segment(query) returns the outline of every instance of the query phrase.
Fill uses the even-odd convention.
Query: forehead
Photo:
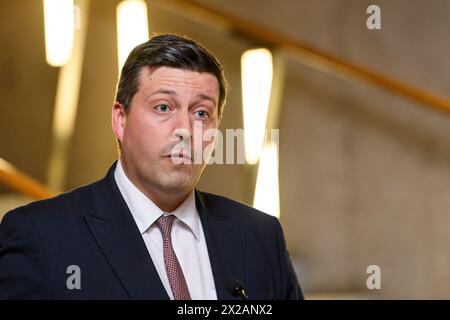
[[[192,92],[197,93],[204,93],[215,97],[217,104],[219,93],[219,84],[217,78],[212,74],[208,73],[204,73],[162,66],[163,67],[149,68],[144,68],[140,71],[139,80],[139,91],[143,91],[147,94],[163,88],[170,89],[180,93],[180,94]]]

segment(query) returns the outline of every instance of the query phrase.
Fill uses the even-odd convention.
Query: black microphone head
[[[240,292],[244,291],[244,287],[242,283],[238,280],[234,278],[227,280],[225,285],[226,285],[227,290],[235,297],[239,297],[240,296]]]

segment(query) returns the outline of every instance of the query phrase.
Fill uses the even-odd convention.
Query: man
[[[226,98],[227,89],[222,67],[213,55],[192,40],[173,35],[160,35],[138,46],[131,52],[122,70],[112,111],[112,127],[119,144],[120,158],[109,170],[105,178],[52,199],[36,202],[13,210],[6,214],[0,226],[0,298],[91,299],[235,299],[241,291],[233,289],[241,285],[250,299],[301,299],[302,293],[288,255],[282,230],[277,219],[244,205],[228,199],[196,190],[195,186],[208,160],[213,148],[194,132],[218,128]]]

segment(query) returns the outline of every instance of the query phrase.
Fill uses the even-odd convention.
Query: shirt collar
[[[195,193],[193,190],[187,197],[171,214],[173,214],[187,226],[188,226],[194,235],[198,242],[199,236],[200,220],[196,208],[195,197]]]
[[[199,240],[200,222],[195,202],[195,193],[193,190],[186,198],[174,211],[167,213],[163,211],[131,182],[125,173],[119,158],[115,169],[114,176],[119,189],[127,205],[131,212],[141,234],[145,233],[156,220],[162,215],[166,215],[173,214],[183,223],[188,227],[194,235],[197,241]]]

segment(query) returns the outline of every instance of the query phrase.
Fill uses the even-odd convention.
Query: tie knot
[[[164,239],[166,239],[168,236],[170,239],[171,230],[173,223],[176,217],[173,215],[170,215],[166,216],[161,216],[157,221],[157,225],[160,230],[162,234]]]

